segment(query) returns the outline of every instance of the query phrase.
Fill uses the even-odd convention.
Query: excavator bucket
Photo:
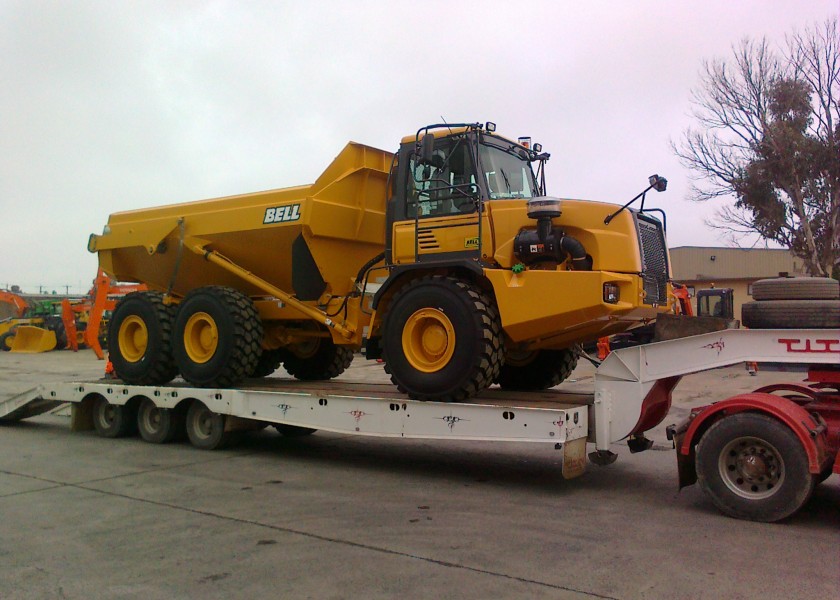
[[[658,316],[655,323],[653,342],[665,341],[727,329],[738,329],[740,324],[739,320],[720,318],[721,317],[674,315],[665,313]]]
[[[11,352],[26,353],[33,353],[46,352],[55,349],[57,342],[55,332],[44,328],[32,326],[20,326],[16,328],[11,347]]]

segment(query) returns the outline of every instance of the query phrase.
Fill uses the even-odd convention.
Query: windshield
[[[537,185],[530,163],[512,152],[516,150],[509,151],[483,143],[480,146],[480,157],[484,175],[488,185],[489,199],[510,199],[531,198],[536,195]]]

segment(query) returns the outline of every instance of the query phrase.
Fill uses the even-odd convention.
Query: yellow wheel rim
[[[196,363],[206,363],[212,358],[218,347],[218,329],[213,318],[205,312],[197,312],[189,317],[184,330],[183,338],[185,350],[190,360]]]
[[[148,330],[145,323],[141,317],[135,315],[131,315],[124,320],[120,325],[118,336],[118,346],[123,358],[129,362],[138,362],[143,358],[146,352],[148,344]]]
[[[448,317],[438,309],[430,308],[423,308],[411,315],[405,324],[402,334],[402,344],[404,355],[413,368],[421,372],[430,373],[438,371],[445,367],[450,361],[454,351],[456,341],[454,328]]]

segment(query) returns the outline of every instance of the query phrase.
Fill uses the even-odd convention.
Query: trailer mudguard
[[[678,440],[678,458],[692,455],[695,447],[703,433],[720,417],[745,412],[758,412],[768,414],[785,424],[796,434],[807,454],[810,474],[819,474],[826,460],[825,426],[816,420],[812,414],[790,400],[772,394],[752,392],[735,396],[707,407],[692,420],[685,432]],[[681,473],[681,487],[683,477]],[[696,473],[693,478],[696,482]]]

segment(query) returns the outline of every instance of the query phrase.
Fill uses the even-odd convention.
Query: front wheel
[[[699,485],[723,513],[733,517],[756,521],[773,522],[792,515],[809,499],[817,480],[809,471],[809,464],[805,450],[794,432],[777,420],[766,415],[754,413],[740,413],[720,419],[703,435],[697,447],[696,469]]]
[[[383,355],[386,370],[397,387],[414,399],[434,401],[459,402],[474,396],[489,386],[498,374],[503,358],[501,321],[493,300],[477,286],[451,277],[427,276],[410,282],[396,294],[386,314],[383,330]]]

